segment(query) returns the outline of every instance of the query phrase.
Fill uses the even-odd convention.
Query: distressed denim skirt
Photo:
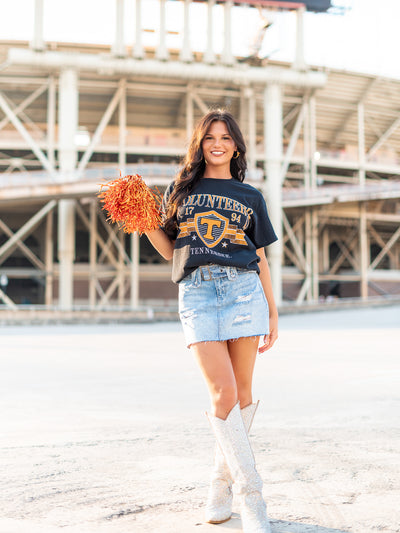
[[[194,343],[216,341],[234,340],[243,337],[258,337],[268,333],[268,305],[259,276],[257,272],[242,269],[211,264],[199,267],[179,283],[179,314],[188,348]]]

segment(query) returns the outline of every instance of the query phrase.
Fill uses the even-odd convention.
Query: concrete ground
[[[45,533],[60,531],[67,533],[210,533],[242,531],[235,501],[233,520],[215,527],[204,522],[203,509],[213,457],[213,439],[204,412],[209,404],[206,388],[177,323],[156,323],[139,325],[0,327],[0,448],[0,533]],[[273,533],[391,533],[400,531],[400,306],[394,307],[288,315],[281,318],[280,337],[274,349],[258,358],[255,371],[254,397],[261,401],[250,435],[264,487]]]

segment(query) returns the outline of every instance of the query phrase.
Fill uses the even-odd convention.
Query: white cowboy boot
[[[255,467],[255,462],[244,423],[240,413],[239,403],[232,408],[226,420],[207,414],[219,445],[225,458],[233,479],[237,493],[240,498],[243,533],[271,533],[270,527],[266,511],[266,506],[262,496],[262,481]]]
[[[224,522],[230,519],[232,512],[232,502],[233,498],[232,487],[232,478],[224,456],[218,444],[217,443],[215,453],[215,464],[208,495],[205,512],[206,522],[216,524]],[[259,402],[248,405],[241,410],[241,414],[247,433],[249,433],[257,407]]]

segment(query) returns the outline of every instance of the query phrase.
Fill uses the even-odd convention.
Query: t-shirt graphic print
[[[273,242],[277,239],[269,219],[265,202],[260,192],[256,189],[235,179],[226,180],[207,178],[202,178],[179,207],[177,216],[178,226],[174,251],[172,280],[178,283],[199,266],[210,264],[217,264],[242,268],[259,272],[256,250]],[[168,188],[164,196],[164,210],[173,187],[173,182]]]

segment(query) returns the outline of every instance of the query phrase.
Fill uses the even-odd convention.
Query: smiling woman
[[[278,319],[264,247],[276,240],[261,193],[253,187],[243,183],[246,171],[246,148],[241,131],[233,116],[226,111],[216,110],[208,113],[200,120],[194,132],[181,170],[166,191],[163,203],[164,221],[160,228],[146,234],[154,246],[166,259],[173,258],[173,281],[179,284],[179,313],[187,345],[196,358],[209,390],[213,411],[208,416],[217,441],[216,462],[206,507],[206,520],[211,523],[219,523],[230,519],[232,511],[232,483],[237,485],[241,499],[241,516],[244,533],[270,533],[270,528],[262,493],[262,480],[257,472],[248,437],[248,432],[257,407],[252,398],[252,380],[259,339],[263,336],[263,343],[258,352],[264,352],[272,347],[277,337]]]

